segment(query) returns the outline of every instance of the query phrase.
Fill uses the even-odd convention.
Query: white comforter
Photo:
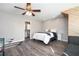
[[[49,35],[45,33],[34,33],[33,38],[34,39],[43,41],[45,44],[48,44],[50,40],[51,37],[54,37],[53,33],[49,32],[50,35]]]

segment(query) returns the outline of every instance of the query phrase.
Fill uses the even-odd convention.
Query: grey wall
[[[60,40],[67,41],[68,29],[68,23],[67,18],[62,15],[60,15],[55,18],[44,22],[44,25],[43,30],[48,29],[55,29],[57,32],[59,41]],[[62,38],[62,39],[61,40],[61,38]]]
[[[38,32],[42,32],[43,30],[42,31],[43,26],[43,22],[39,20],[30,19],[25,21],[29,21],[30,23],[30,38],[32,39],[34,33]]]
[[[5,12],[0,12],[0,38],[3,37],[5,38],[6,44],[7,44],[10,39],[14,39],[13,42],[23,41],[24,39],[24,30],[25,26],[24,28],[25,22],[24,24],[24,19],[17,15],[13,15]]]
[[[37,32],[45,32],[46,29],[56,29],[58,37],[58,40],[67,41],[68,41],[68,36],[67,38],[68,34],[68,21],[67,17],[65,17],[61,14],[55,18],[50,19],[46,21],[42,21],[31,19],[33,20],[29,19],[30,23],[31,30],[30,33],[32,39],[33,34]]]
[[[14,39],[13,42],[16,42],[23,41],[25,37],[25,21],[30,21],[30,25],[31,23],[30,27],[31,31],[30,29],[30,35],[32,39],[33,34],[36,32],[41,32],[43,27],[41,26],[43,25],[42,21],[38,20],[34,19],[36,18],[32,19],[28,17],[27,19],[26,17],[21,15],[21,16],[16,14],[14,15],[10,13],[6,12],[2,12],[4,11],[0,12],[0,38],[3,37],[5,38],[5,41],[7,45],[9,40],[10,42],[10,39]]]
[[[14,39],[13,43],[14,42],[23,41],[25,36],[25,30],[24,32],[25,28],[25,21],[30,21],[31,27],[30,25],[31,29],[31,33],[30,31],[31,39],[33,35],[35,32],[41,32],[45,30],[46,29],[56,29],[58,34],[59,33],[65,34],[64,38],[63,36],[64,39],[62,40],[66,40],[67,39],[66,35],[67,37],[67,19],[63,17],[65,16],[60,15],[57,17],[53,19],[46,21],[42,21],[31,19],[26,19],[26,17],[21,17],[17,15],[13,15],[8,13],[2,12],[0,12],[0,37],[4,37],[6,41],[7,44],[10,39]]]

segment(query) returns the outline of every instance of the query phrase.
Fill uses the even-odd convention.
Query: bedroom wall
[[[31,19],[28,19],[28,18],[16,15],[14,15],[4,12],[0,12],[0,37],[4,37],[6,41],[7,44],[10,39],[14,39],[13,42],[16,42],[23,41],[25,36],[25,30],[24,32],[25,28],[25,21],[30,21],[31,27],[30,25],[31,28],[31,32],[30,30],[31,39],[33,35],[35,32],[42,32],[46,29],[54,29],[55,28],[59,34],[60,33],[67,34],[67,20],[65,20],[65,18],[61,16],[59,16],[54,19],[49,20],[47,21],[43,21]]]
[[[71,36],[79,36],[79,15],[75,14],[69,14],[68,25],[68,35]]]
[[[15,42],[24,41],[25,39],[24,40],[25,36],[25,30],[24,32],[25,28],[25,21],[30,21],[30,25],[31,23],[30,28],[31,28],[30,33],[31,39],[33,35],[35,32],[42,32],[42,30],[43,26],[42,28],[43,24],[42,21],[38,20],[34,19],[36,20],[30,18],[29,20],[29,16],[27,19],[25,16],[16,15],[15,13],[15,15],[8,13],[2,11],[1,13],[0,11],[0,38],[3,37],[5,38],[5,42],[7,45],[9,40],[10,42],[10,39],[14,39],[13,42]]]
[[[42,32],[43,31],[42,27],[43,29],[43,22],[39,20],[32,20],[34,19],[30,20],[30,26],[31,30],[30,31],[30,38],[32,38],[33,34],[36,32]]]
[[[53,29],[57,31],[58,36],[58,40],[67,41],[68,28],[67,24],[68,22],[67,23],[67,18],[62,15],[60,15],[55,18],[44,22],[44,28],[43,26],[44,31],[47,29]],[[62,38],[62,39],[61,40],[61,38]]]
[[[0,12],[0,39],[1,37],[5,38],[6,43],[5,41],[6,45],[7,44],[9,40],[10,42],[10,39],[14,39],[13,42],[17,42],[25,40],[24,39],[24,30],[25,26],[23,25],[25,25],[23,17],[21,19],[21,16],[15,15],[10,14],[5,12]]]

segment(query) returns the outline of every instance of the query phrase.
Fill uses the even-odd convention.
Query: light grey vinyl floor
[[[20,45],[19,45],[9,48],[5,49],[5,55],[8,56],[61,56],[62,55],[64,50],[67,46],[67,43],[59,41],[53,41],[51,42],[47,45],[40,41],[34,40],[27,40],[29,41],[25,41]]]

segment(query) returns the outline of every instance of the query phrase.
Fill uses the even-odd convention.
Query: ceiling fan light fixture
[[[26,14],[27,16],[31,16],[33,14],[29,11],[27,11]]]
[[[31,16],[35,16],[34,12],[41,12],[41,10],[39,9],[32,9],[31,3],[26,3],[26,7],[24,8],[19,7],[17,6],[13,6],[18,9],[24,10],[25,11],[21,14],[24,15]]]

